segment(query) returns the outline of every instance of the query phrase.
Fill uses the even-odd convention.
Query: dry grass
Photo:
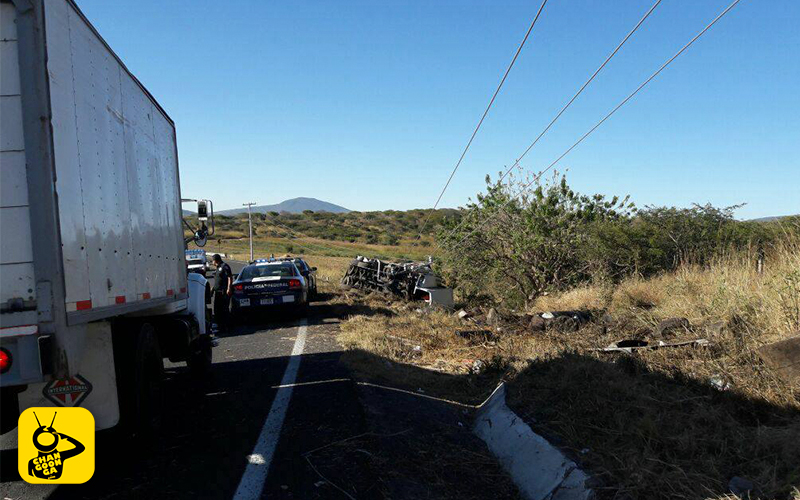
[[[757,273],[750,255],[728,255],[707,268],[686,266],[674,273],[647,280],[632,279],[615,286],[597,285],[539,298],[535,304],[537,311],[589,309],[608,311],[615,319],[609,326],[594,322],[573,333],[552,329],[542,334],[528,331],[510,317],[487,337],[461,338],[455,331],[486,327],[463,322],[444,312],[416,313],[406,305],[394,305],[397,316],[357,316],[343,324],[340,340],[353,351],[368,352],[393,363],[379,363],[373,355],[362,371],[365,376],[391,378],[395,384],[422,388],[443,397],[474,403],[501,378],[509,380],[510,404],[540,431],[573,453],[608,486],[599,495],[610,498],[728,498],[727,483],[733,475],[749,478],[758,486],[751,498],[798,499],[800,483],[800,387],[791,385],[762,363],[756,350],[767,343],[794,335],[800,330],[800,242],[787,242],[767,257],[764,274]],[[707,348],[681,348],[641,351],[633,355],[601,354],[591,350],[618,340],[642,335],[659,321],[671,317],[687,317],[694,327],[677,338],[707,337],[713,343]],[[471,372],[474,360],[484,363],[481,376]],[[410,374],[396,366],[411,365],[422,368]],[[727,386],[723,392],[711,385],[712,378]],[[435,375],[444,373],[455,376],[447,378]]]
[[[684,266],[676,272],[648,280],[630,279],[613,288],[609,286],[594,286],[572,290],[561,295],[541,297],[534,305],[539,310],[605,309],[617,316],[633,316],[643,320],[647,318],[686,317],[695,325],[722,321],[727,323],[743,322],[747,329],[758,334],[759,340],[769,342],[800,331],[800,242],[785,242],[770,255],[763,274],[757,274],[752,255],[738,254],[725,256],[707,268]]]
[[[595,310],[606,309],[611,298],[612,290],[609,286],[599,285],[591,286],[573,289],[562,294],[554,295],[549,294],[539,297],[534,304],[534,309],[538,311],[557,311],[586,309]]]
[[[358,255],[364,255],[386,259],[411,260],[422,260],[432,253],[432,247],[418,242],[404,241],[397,245],[386,245],[355,242],[334,241],[317,238],[307,237],[289,238],[256,236],[254,240],[254,252],[257,257],[290,253],[318,256],[345,257],[352,258]],[[249,258],[249,239],[229,232],[219,231],[211,238],[206,249],[210,251],[227,253],[235,258],[244,260]],[[218,237],[222,239],[221,243],[217,242]]]

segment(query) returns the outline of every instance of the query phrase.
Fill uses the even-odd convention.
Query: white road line
[[[281,434],[282,427],[292,394],[293,389],[305,344],[307,331],[307,324],[304,318],[298,328],[298,332],[290,358],[277,392],[252,454],[247,457],[248,463],[233,498],[240,500],[260,499],[274,453]]]

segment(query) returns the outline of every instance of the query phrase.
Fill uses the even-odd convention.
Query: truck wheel
[[[120,423],[125,432],[137,436],[155,436],[162,427],[164,410],[163,359],[154,327],[148,323],[144,322],[117,333],[114,338],[114,348],[120,409]]]
[[[203,335],[195,340],[195,345],[190,345],[190,352],[187,358],[187,365],[192,375],[200,377],[207,375],[210,371],[212,363],[212,346],[211,341],[208,335]]]

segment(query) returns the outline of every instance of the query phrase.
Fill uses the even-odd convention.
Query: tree
[[[523,183],[513,179],[508,183],[494,182],[487,176],[487,192],[477,195],[477,202],[468,204],[460,224],[446,221],[439,238],[445,252],[444,261],[448,278],[455,280],[466,297],[491,296],[496,302],[504,302],[511,306],[526,305],[549,289],[563,289],[589,277],[591,266],[583,257],[583,247],[589,236],[588,226],[599,221],[609,221],[628,217],[632,206],[627,197],[621,200],[616,196],[608,200],[602,195],[586,196],[575,193],[569,188],[565,177],[556,176],[547,184],[536,183],[536,188],[529,192]],[[521,195],[515,195],[515,188],[520,188]]]

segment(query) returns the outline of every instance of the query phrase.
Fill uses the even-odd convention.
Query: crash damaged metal
[[[413,262],[395,263],[359,256],[352,261],[341,282],[344,287],[387,293],[410,300],[421,300],[431,305],[438,305],[449,309],[453,308],[453,289],[443,286],[440,278],[433,272],[431,258],[426,262]]]

